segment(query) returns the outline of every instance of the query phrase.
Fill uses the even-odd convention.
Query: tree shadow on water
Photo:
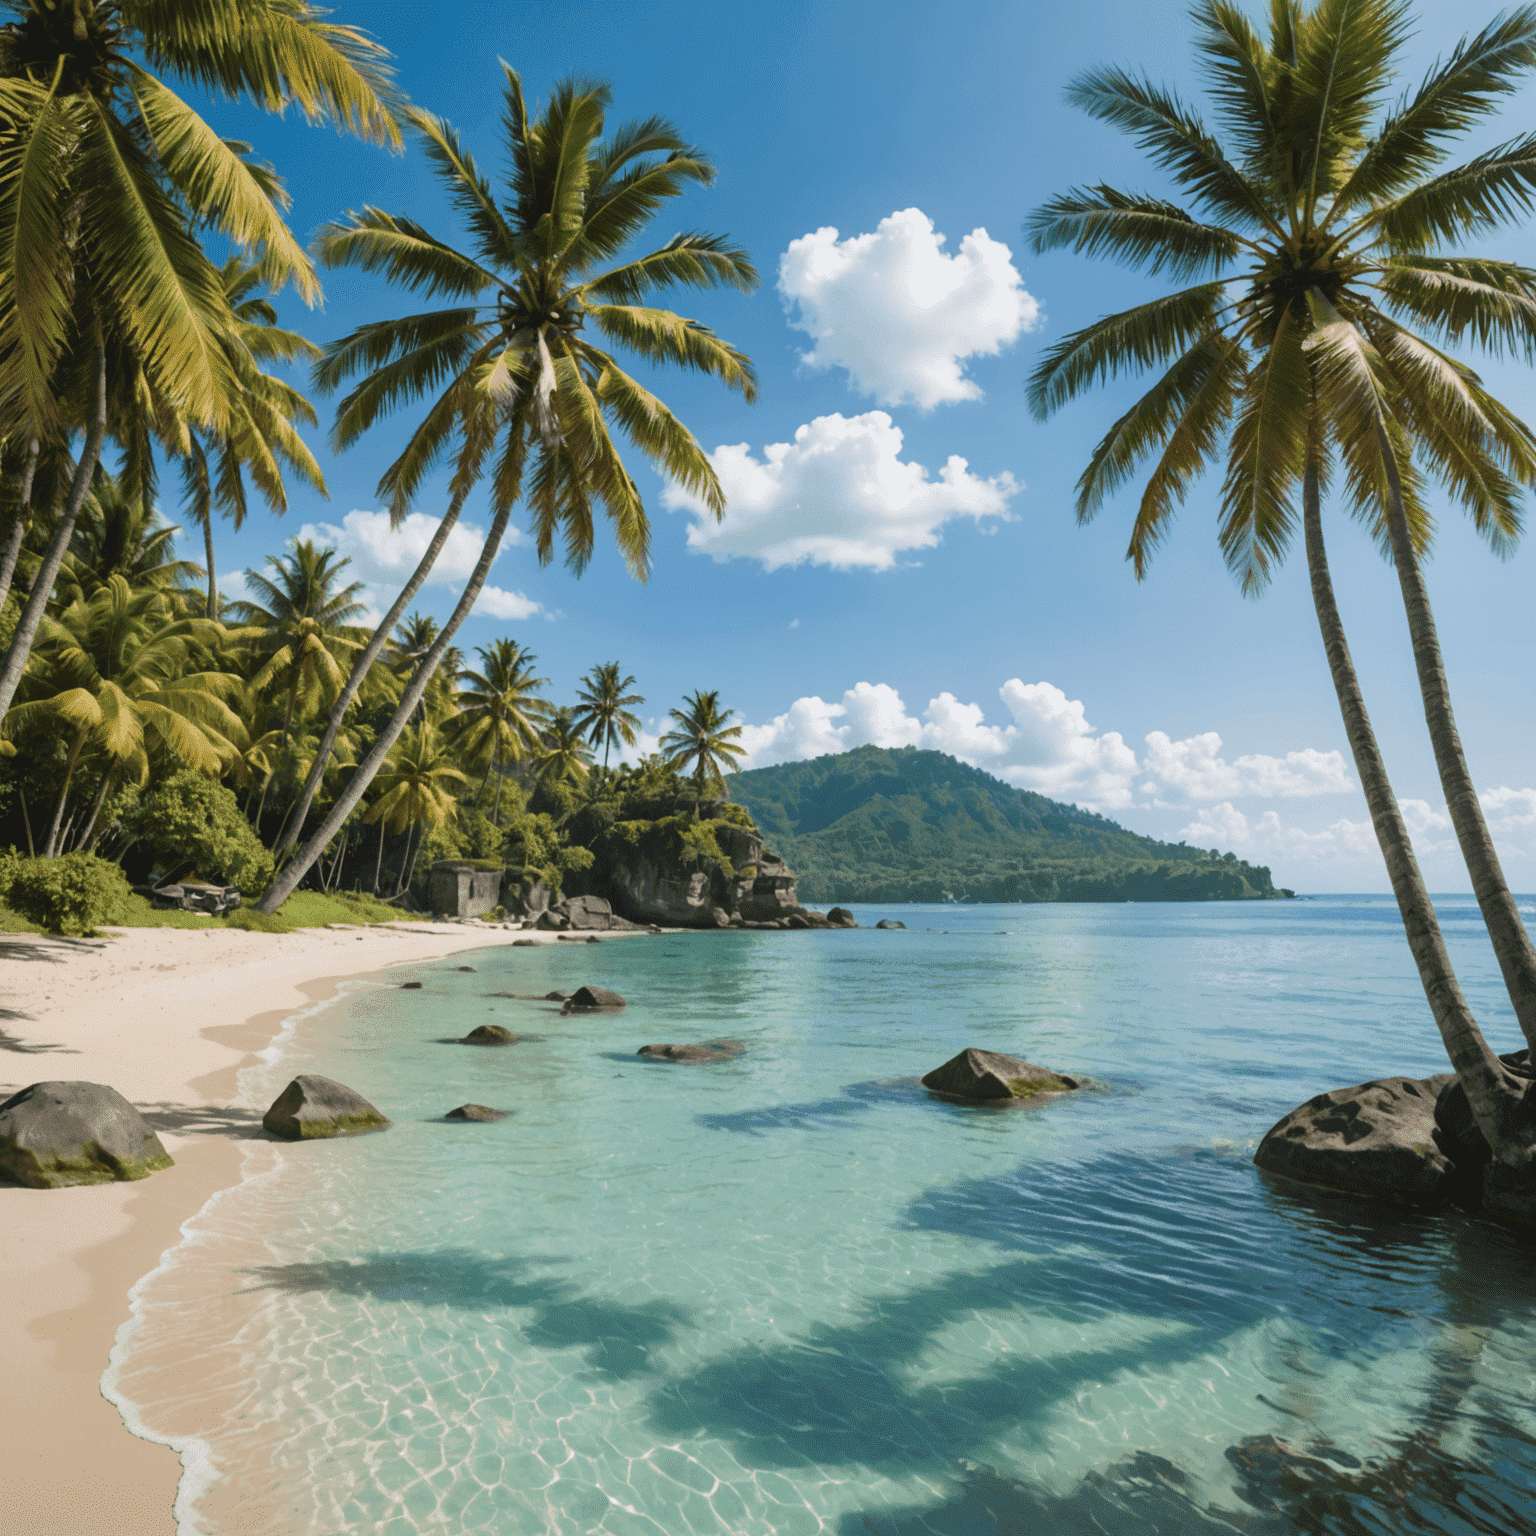
[[[358,1258],[253,1266],[242,1271],[256,1282],[250,1289],[268,1289],[292,1295],[310,1293],[479,1311],[510,1307],[533,1312],[519,1327],[530,1342],[547,1349],[583,1348],[591,1369],[624,1381],[651,1371],[650,1350],[669,1342],[691,1320],[688,1310],[662,1298],[631,1304],[581,1293],[574,1285],[547,1276],[529,1277],[530,1259],[494,1259],[462,1248],[429,1251],[375,1252]]]
[[[838,1095],[812,1101],[771,1105],[756,1109],[724,1113],[707,1113],[694,1116],[696,1123],[710,1129],[759,1136],[786,1129],[808,1130],[837,1124],[878,1104],[893,1103],[910,1107],[914,1102],[931,1098],[916,1078],[874,1081],[850,1085]]]

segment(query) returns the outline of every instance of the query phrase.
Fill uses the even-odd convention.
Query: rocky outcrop
[[[578,895],[565,898],[548,907],[538,917],[537,926],[545,931],[572,932],[637,931],[643,926],[614,913],[611,903],[605,898],[594,895]]]
[[[641,1047],[636,1054],[649,1059],[676,1062],[698,1062],[726,1060],[742,1054],[746,1048],[742,1042],[734,1040],[715,1040],[706,1042],[678,1044],[654,1044]]]
[[[984,1050],[968,1048],[922,1078],[922,1084],[931,1090],[952,1097],[975,1101],[1030,1098],[1042,1094],[1069,1092],[1081,1087],[1077,1080],[1017,1058]]]
[[[88,1082],[63,1080],[35,1083],[0,1103],[0,1178],[32,1188],[44,1189],[142,1179],[174,1162],[136,1108],[112,1087]]]
[[[1446,1151],[1444,1134],[1437,1132],[1437,1100],[1456,1081],[1453,1073],[1424,1079],[1389,1077],[1317,1095],[1282,1118],[1263,1138],[1253,1160],[1261,1169],[1296,1180],[1345,1192],[1419,1206],[1440,1206],[1457,1197],[1461,1183],[1455,1161]]]
[[[876,929],[889,931],[898,930],[905,931],[906,926],[904,922],[897,920],[883,919],[875,924]]]
[[[391,1122],[369,1102],[354,1090],[333,1080],[317,1075],[302,1074],[291,1081],[263,1116],[263,1127],[272,1134],[286,1140],[322,1139],[363,1134],[388,1127]]]
[[[509,1117],[512,1112],[472,1103],[460,1106],[446,1113],[443,1119],[460,1122],[492,1123]]]
[[[608,989],[584,985],[564,1000],[563,1013],[568,1013],[621,1010],[627,1006],[626,1001],[622,996]]]
[[[843,907],[835,906],[830,908],[826,915],[829,926],[844,928],[858,928],[858,923],[851,911]]]
[[[509,1046],[517,1043],[518,1038],[516,1034],[502,1026],[493,1024],[479,1025],[456,1043],[477,1046]]]

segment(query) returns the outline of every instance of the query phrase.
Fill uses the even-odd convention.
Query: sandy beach
[[[171,1536],[180,1460],[170,1449],[134,1437],[99,1388],[117,1330],[130,1317],[128,1291],[178,1239],[181,1224],[241,1175],[238,1142],[260,1128],[256,1113],[232,1107],[239,1071],[270,1043],[287,1016],[333,996],[340,982],[375,970],[512,941],[506,929],[419,922],[269,935],[236,930],[118,929],[87,940],[0,934],[0,1099],[37,1080],[80,1079],[112,1085],[141,1108],[177,1164],[143,1181],[47,1191],[0,1185],[0,1280],[6,1299],[0,1334],[8,1380],[0,1420],[6,1463],[6,1530],[23,1536]]]

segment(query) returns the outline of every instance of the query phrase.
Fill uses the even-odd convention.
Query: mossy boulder
[[[263,1125],[269,1133],[286,1140],[323,1139],[357,1135],[384,1129],[392,1123],[380,1111],[354,1090],[333,1080],[318,1075],[302,1074],[291,1081],[263,1116]]]
[[[967,1048],[922,1078],[922,1084],[931,1090],[951,1097],[974,1101],[992,1101],[1008,1099],[1027,1099],[1042,1094],[1073,1091],[1081,1086],[1077,1080],[1018,1058],[974,1048]]]
[[[479,1025],[456,1043],[476,1046],[509,1046],[517,1043],[518,1037],[515,1033],[502,1026],[494,1024]]]
[[[742,1054],[746,1048],[742,1042],[734,1040],[714,1040],[700,1043],[670,1044],[654,1044],[641,1047],[636,1054],[649,1059],[676,1062],[698,1062],[726,1060]]]
[[[64,1080],[35,1083],[0,1103],[0,1178],[32,1188],[43,1189],[144,1179],[152,1172],[173,1166],[173,1160],[137,1109],[112,1087],[88,1082]]]
[[[444,1119],[457,1122],[492,1123],[509,1117],[512,1112],[472,1103],[466,1103],[446,1113]]]
[[[584,985],[576,990],[565,1002],[563,1011],[567,1013],[598,1011],[616,1011],[627,1007],[626,1000],[620,995],[608,989]]]

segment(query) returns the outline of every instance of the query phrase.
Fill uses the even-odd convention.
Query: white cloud
[[[1146,736],[1146,771],[1168,789],[1179,791],[1193,802],[1242,797],[1293,798],[1346,792],[1354,787],[1339,750],[1323,752],[1311,748],[1290,752],[1283,758],[1259,754],[1241,756],[1229,763],[1219,756],[1223,741],[1216,732],[1205,732],[1175,743],[1165,732],[1153,731]]]
[[[1203,809],[1193,822],[1180,830],[1178,837],[1197,846],[1230,850],[1257,862],[1284,858],[1289,864],[1324,864],[1367,857],[1379,864],[1379,850],[1371,822],[1341,818],[1317,832],[1284,826],[1275,810],[1265,811],[1254,823],[1228,801]]]
[[[695,515],[687,533],[690,547],[721,561],[733,556],[758,559],[768,570],[810,562],[840,568],[890,569],[903,552],[937,546],[944,523],[959,517],[1008,519],[1007,502],[1021,488],[1008,471],[987,480],[972,474],[964,457],[950,456],[934,481],[925,466],[900,460],[904,436],[884,411],[872,411],[849,419],[834,413],[797,428],[794,443],[768,444],[760,461],[746,443],[719,446],[710,457],[726,495],[727,511],[718,523],[698,497],[676,485],[666,487],[662,499],[669,510],[686,509]]]
[[[388,512],[352,509],[340,523],[304,524],[297,537],[332,546],[351,560],[346,577],[364,582],[371,621],[376,623],[419,563],[439,525],[438,517],[413,511],[392,529]],[[475,567],[486,536],[486,529],[460,520],[451,530],[423,588],[462,588]],[[519,593],[487,585],[477,600],[474,611],[498,619],[519,620],[545,612],[542,605]],[[518,542],[522,535],[510,527],[502,540],[502,550]]]
[[[979,227],[963,238],[955,254],[945,253],[946,238],[918,208],[908,208],[882,219],[875,232],[840,240],[837,228],[824,227],[791,242],[780,260],[778,285],[794,327],[812,336],[815,346],[801,358],[812,367],[847,369],[853,386],[886,406],[912,402],[926,410],[939,404],[979,398],[982,390],[963,374],[964,359],[995,354],[1036,323],[1040,306],[1024,288],[1008,247]]]

